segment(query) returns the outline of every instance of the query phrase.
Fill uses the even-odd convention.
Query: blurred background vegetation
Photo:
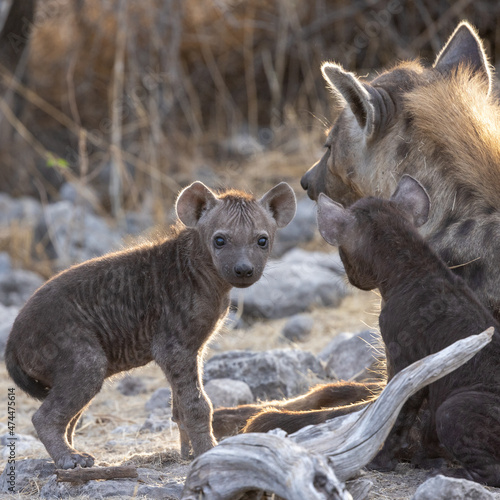
[[[165,222],[178,189],[197,178],[215,187],[231,184],[258,192],[279,180],[289,180],[299,193],[299,177],[320,155],[323,133],[329,122],[328,94],[319,69],[322,61],[333,60],[363,76],[417,55],[430,64],[460,20],[467,19],[477,27],[494,66],[500,51],[500,3],[496,0],[308,0],[0,0],[0,18],[3,24],[0,57],[2,92],[0,111],[0,190],[13,196],[30,195],[47,202],[58,199],[60,186],[69,181],[92,203],[95,212],[119,219],[125,210],[136,209],[147,200],[157,223]]]

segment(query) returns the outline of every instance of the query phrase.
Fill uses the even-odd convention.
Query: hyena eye
[[[224,238],[221,236],[216,236],[214,239],[214,243],[217,248],[220,248],[224,246],[226,242]]]
[[[268,238],[264,236],[261,236],[258,240],[258,245],[263,248],[266,248],[268,244]]]

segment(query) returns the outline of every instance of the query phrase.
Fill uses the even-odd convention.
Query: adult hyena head
[[[322,73],[330,88],[337,117],[327,136],[324,156],[305,173],[300,182],[311,198],[316,200],[320,192],[345,205],[349,205],[361,197],[371,195],[389,197],[404,173],[413,174],[429,189],[428,182],[417,173],[419,169],[431,168],[430,157],[439,153],[446,156],[447,150],[426,136],[425,128],[433,126],[425,115],[434,96],[429,95],[434,86],[449,86],[448,97],[434,109],[434,119],[442,135],[446,136],[449,126],[446,122],[450,115],[450,107],[456,106],[455,93],[466,92],[456,81],[460,75],[474,87],[474,92],[482,94],[486,99],[490,90],[490,72],[480,39],[467,23],[461,23],[430,69],[423,67],[418,61],[406,62],[378,76],[370,82],[364,81],[333,63],[325,63],[322,67]],[[418,107],[424,107],[420,121]],[[465,120],[467,116],[456,116],[456,120]],[[459,123],[464,127],[469,131],[470,125]],[[448,108],[445,116],[441,108]],[[467,144],[460,144],[462,150]]]
[[[420,182],[434,202],[429,220],[418,230],[451,268],[463,277],[485,305],[500,319],[500,280],[497,275],[500,264],[500,122],[500,105],[491,92],[491,77],[489,65],[480,40],[472,27],[461,22],[431,67],[424,67],[418,60],[403,63],[367,82],[331,63],[324,63],[322,72],[330,87],[338,115],[327,135],[325,155],[302,176],[301,184],[311,198],[316,200],[321,192],[346,206],[365,196],[389,197],[404,174],[408,174]]]

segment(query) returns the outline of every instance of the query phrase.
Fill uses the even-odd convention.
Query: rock
[[[414,495],[412,500],[492,500],[496,497],[485,488],[479,484],[465,479],[460,479],[448,477],[442,475],[438,475],[429,479],[424,484],[420,485]]]
[[[311,317],[304,314],[298,314],[290,317],[284,326],[282,331],[282,335],[293,342],[302,341],[306,340],[309,335],[310,335],[314,322]]]
[[[176,424],[171,420],[172,415],[170,410],[156,409],[149,416],[139,430],[140,433],[147,432],[152,432],[154,433],[172,429]]]
[[[326,372],[329,377],[343,380],[360,379],[373,375],[369,373],[369,369],[376,361],[377,354],[374,347],[378,345],[379,341],[377,335],[370,330],[366,330],[358,334],[351,334],[347,339],[345,335],[338,339],[333,339],[332,344],[327,346],[317,357],[327,362]],[[328,351],[328,355],[324,354]]]
[[[254,402],[254,398],[249,386],[245,382],[241,381],[224,378],[222,379],[212,379],[206,384],[204,388],[214,408],[225,407],[232,407],[244,404],[248,404]]]
[[[307,197],[298,200],[296,215],[289,225],[277,232],[275,240],[273,244],[272,255],[276,257],[282,256],[284,253],[298,245],[312,240],[316,234],[317,228],[316,203]]]
[[[0,477],[0,493],[5,494],[15,492],[23,492],[25,495],[38,493],[38,481],[47,478],[55,473],[55,465],[50,459],[26,459],[24,460],[16,460],[14,464],[7,464]],[[12,487],[14,490],[8,490]]]
[[[13,306],[20,307],[24,305],[34,292],[38,288],[46,281],[36,273],[26,270],[18,269],[14,269],[7,273],[0,275],[0,303],[6,306]]]
[[[57,268],[64,268],[74,263],[84,261],[116,249],[120,247],[121,241],[118,231],[111,228],[106,221],[81,207],[75,206],[70,201],[60,201],[46,207],[43,216],[39,218],[35,228],[35,243],[44,244],[46,253],[49,258],[57,260]]]
[[[20,309],[14,306],[5,306],[0,303],[0,359],[3,359],[6,343],[12,327],[14,321],[18,314]]]
[[[147,392],[146,385],[141,377],[138,377],[129,375],[125,375],[123,379],[118,382],[116,388],[122,395],[129,396],[133,396]]]
[[[228,351],[214,356],[205,363],[205,385],[212,379],[228,378],[245,382],[250,387],[255,399],[280,399],[284,397],[291,397],[306,392],[310,386],[320,382],[326,375],[320,362],[311,353],[296,349],[275,349],[263,352],[235,351]]]
[[[22,222],[24,226],[32,226],[40,216],[42,212],[41,203],[34,199],[29,197],[13,198],[5,193],[0,193],[0,226],[8,226],[15,221]]]
[[[150,399],[146,402],[145,407],[147,411],[151,412],[156,409],[167,410],[169,411],[171,406],[171,389],[167,387],[163,387],[158,389],[151,395]]]
[[[297,248],[296,248],[286,253],[281,259],[283,262],[290,263],[300,263],[325,268],[341,276],[345,276],[345,272],[343,264],[338,253],[336,252],[312,252]]]
[[[316,252],[312,253],[296,249],[284,255],[283,259],[270,261],[263,276],[257,283],[246,289],[232,289],[231,296],[233,305],[237,306],[239,301],[243,303],[243,312],[244,317],[277,319],[306,311],[317,306],[337,307],[348,292],[347,286],[344,279],[344,271],[338,254]]]
[[[6,274],[12,270],[11,260],[9,254],[6,252],[0,252],[0,275]]]
[[[59,191],[59,196],[62,201],[67,201],[74,205],[80,206],[88,210],[94,211],[94,207],[96,207],[100,204],[100,200],[94,190],[90,186],[78,183],[70,182],[65,182],[61,187]]]
[[[69,498],[82,496],[86,498],[105,498],[109,497],[126,498],[177,499],[181,497],[183,486],[183,482],[181,478],[177,478],[173,479],[168,477],[168,471],[158,471],[150,469],[138,468],[137,470],[139,478],[135,479],[120,479],[101,481],[92,481],[82,484],[75,484],[64,482],[57,482],[55,475],[49,479],[40,491],[41,498]]]
[[[335,352],[339,345],[343,342],[352,338],[354,334],[350,332],[340,332],[321,350],[317,356],[319,359],[325,363],[327,363],[331,356],[333,352]]]

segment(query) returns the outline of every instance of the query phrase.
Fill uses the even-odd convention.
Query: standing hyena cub
[[[188,457],[191,445],[196,456],[217,444],[211,429],[212,407],[203,389],[201,373],[204,346],[221,324],[229,307],[229,292],[232,287],[248,287],[260,278],[268,258],[276,229],[287,225],[293,218],[296,206],[294,193],[287,183],[280,183],[258,200],[245,193],[231,190],[217,195],[200,182],[195,182],[180,193],[176,206],[178,218],[186,227],[178,228],[174,237],[103,256],[72,267],[50,280],[35,293],[17,316],[7,344],[5,358],[8,371],[18,386],[34,397],[44,401],[33,417],[33,423],[40,439],[59,468],[88,467],[93,465],[94,457],[73,449],[73,435],[76,424],[83,411],[101,388],[105,378],[155,360],[163,370],[172,387],[173,417],[179,424],[182,457]]]

